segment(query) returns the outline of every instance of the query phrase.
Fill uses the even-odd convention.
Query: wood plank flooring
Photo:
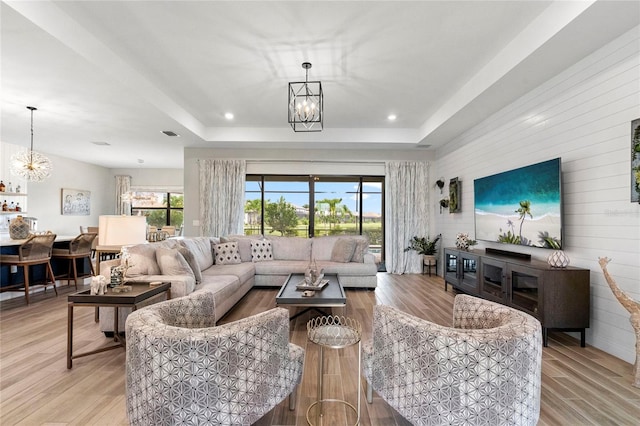
[[[33,295],[31,305],[25,306],[23,298],[0,302],[0,425],[126,425],[124,378],[125,350],[116,350],[74,360],[73,370],[66,370],[66,327],[67,321],[66,296],[76,290],[62,286],[58,298],[50,291]],[[631,386],[633,366],[592,347],[581,348],[578,341],[563,333],[550,332],[550,346],[543,349],[542,403],[540,425],[640,425],[640,390]],[[387,304],[439,324],[450,324],[454,291],[445,292],[442,278],[417,275],[398,276],[380,273],[377,290],[347,290],[347,309],[333,309],[335,314],[356,318],[362,323],[364,339],[370,339],[372,305]],[[316,398],[318,346],[307,342],[306,329],[309,314],[305,314],[291,322],[291,341],[306,349],[303,381],[298,390],[297,409],[289,412],[286,400],[264,416],[256,425],[306,425],[306,410]],[[324,381],[325,397],[343,398],[356,405],[358,370],[357,346],[339,350],[325,350]],[[86,351],[109,343],[93,320],[94,309],[90,308],[75,308],[74,351]],[[225,323],[273,308],[277,289],[252,289],[220,323]],[[374,404],[366,404],[363,378],[361,400],[361,425],[409,425],[407,421],[374,394]],[[355,415],[341,407],[333,410],[325,424],[337,425],[354,424]]]

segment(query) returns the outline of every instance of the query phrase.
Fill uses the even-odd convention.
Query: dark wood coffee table
[[[95,354],[125,346],[125,340],[119,334],[119,307],[127,307],[136,310],[140,303],[156,296],[166,294],[166,300],[171,298],[170,290],[171,286],[171,282],[164,282],[161,284],[153,287],[146,283],[126,283],[132,286],[132,291],[119,293],[115,293],[112,288],[108,288],[107,293],[102,295],[91,295],[89,290],[78,292],[68,296],[68,313],[67,368],[71,369],[73,359],[89,355]],[[78,354],[73,354],[73,311],[76,306],[81,307],[114,307],[114,340],[116,344],[90,351]]]
[[[325,274],[323,279],[328,279],[329,283],[320,291],[316,291],[314,295],[309,297],[302,296],[302,291],[296,289],[297,285],[304,280],[304,274],[290,274],[276,297],[276,305],[284,307],[302,307],[307,308],[289,318],[292,320],[309,311],[314,310],[325,316],[329,315],[318,308],[339,307],[346,308],[346,297],[344,291],[337,274]]]

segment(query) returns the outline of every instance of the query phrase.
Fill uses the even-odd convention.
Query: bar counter
[[[0,267],[0,286],[4,287],[13,284],[25,282],[24,281],[22,268],[18,268],[16,273],[11,274],[9,265],[2,264]],[[0,234],[0,253],[5,254],[18,254],[18,247],[27,240],[26,239],[12,240],[7,232]],[[55,276],[68,273],[68,263],[65,261],[60,261],[52,259],[51,263]],[[44,265],[36,265],[31,267],[31,281],[35,282],[44,279],[45,275],[45,270]],[[59,248],[68,247],[67,243],[77,236],[70,236],[58,235],[54,242],[54,247]],[[85,262],[78,262],[78,273],[83,274],[91,269],[88,262],[85,258]]]

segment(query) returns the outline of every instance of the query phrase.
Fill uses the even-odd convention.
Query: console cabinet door
[[[458,252],[450,249],[445,249],[444,257],[445,265],[444,270],[444,274],[445,282],[457,287],[459,279],[458,262],[459,257]]]
[[[508,282],[507,304],[515,308],[526,312],[540,320],[542,317],[542,298],[544,271],[523,266],[509,263],[507,271],[508,275],[507,284]]]
[[[506,262],[488,258],[483,258],[482,261],[480,283],[480,295],[487,299],[502,303],[506,303],[507,285],[506,286],[507,278],[507,266]]]
[[[460,288],[469,294],[475,295],[479,295],[479,269],[480,265],[478,256],[465,252],[459,252],[459,282],[458,284]]]

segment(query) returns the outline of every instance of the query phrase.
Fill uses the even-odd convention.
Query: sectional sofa
[[[199,237],[170,239],[160,242],[134,245],[125,247],[121,258],[102,262],[100,269],[102,275],[110,279],[111,268],[123,264],[126,258],[129,266],[125,273],[127,282],[168,281],[172,282],[171,297],[175,298],[202,291],[214,293],[216,322],[224,315],[253,287],[267,287],[282,286],[290,273],[304,273],[311,261],[326,274],[338,274],[343,286],[347,288],[375,288],[377,284],[377,267],[372,254],[368,253],[368,239],[362,236],[330,236],[313,238],[233,235],[222,237]],[[113,330],[113,308],[100,308],[101,331],[109,332]],[[120,308],[120,329],[130,311]]]

